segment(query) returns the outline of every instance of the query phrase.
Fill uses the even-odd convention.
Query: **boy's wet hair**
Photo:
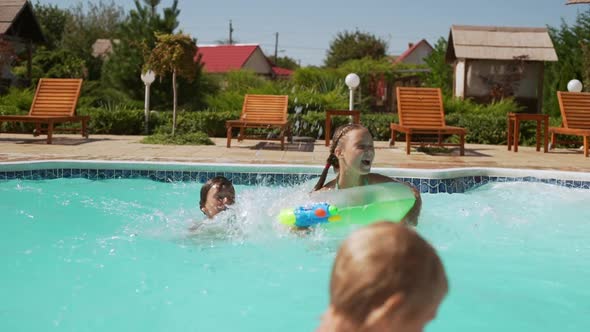
[[[318,181],[314,187],[314,191],[320,190],[324,186],[325,182],[330,166],[334,167],[335,171],[339,169],[338,159],[335,153],[336,148],[340,146],[341,140],[346,134],[354,130],[358,129],[362,129],[367,130],[367,128],[359,124],[346,124],[338,127],[335,131],[332,140],[330,148],[330,153],[326,161],[326,164],[322,172]]]
[[[218,185],[222,188],[225,187],[232,187],[233,189],[233,185],[230,180],[223,176],[217,176],[213,178],[208,180],[201,188],[200,193],[200,208],[202,209],[205,205],[207,200],[207,196],[209,191],[213,186]]]
[[[333,267],[330,285],[330,303],[334,311],[361,326],[373,310],[379,307],[394,294],[401,294],[403,298],[402,307],[410,319],[430,304],[433,303],[442,292],[446,293],[448,284],[443,265],[434,248],[410,227],[390,222],[378,222],[358,230],[346,239],[339,249]]]

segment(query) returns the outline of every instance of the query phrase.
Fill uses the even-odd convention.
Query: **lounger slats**
[[[281,142],[281,149],[284,149],[284,140],[285,132],[289,132],[287,112],[288,106],[288,96],[284,95],[263,95],[245,94],[241,115],[239,120],[232,120],[226,121],[227,135],[227,148],[231,146],[232,128],[240,128],[240,133],[239,140],[246,138],[243,134],[245,128],[277,128],[281,130],[278,138]]]
[[[562,120],[562,127],[550,127],[549,131],[551,134],[552,148],[557,144],[556,134],[581,136],[583,137],[584,151],[584,156],[588,158],[589,154],[590,124],[590,93],[582,93],[557,91],[557,92]]]
[[[397,87],[396,90],[399,120],[399,124],[391,123],[392,134],[390,144],[394,146],[395,142],[396,131],[402,132],[406,134],[406,153],[410,155],[410,149],[412,134],[432,134],[439,135],[438,145],[457,145],[443,142],[440,135],[447,134],[456,134],[460,136],[460,155],[464,155],[464,137],[467,131],[463,128],[446,126],[441,92],[438,88]]]
[[[47,133],[47,143],[51,144],[54,124],[70,122],[80,122],[82,127],[80,131],[82,135],[87,138],[88,136],[87,128],[88,116],[76,116],[75,111],[83,80],[81,79],[57,79],[43,78],[39,80],[34,98],[28,115],[24,116],[0,116],[0,122],[4,121],[21,122],[31,122],[36,124],[35,136],[43,133]],[[40,124],[46,124],[48,128],[42,128]]]

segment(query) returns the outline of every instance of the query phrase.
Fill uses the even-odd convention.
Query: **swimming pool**
[[[346,233],[321,230],[303,238],[283,231],[270,217],[281,208],[303,199],[319,170],[312,168],[253,167],[247,166],[133,164],[50,162],[0,165],[0,263],[3,268],[0,291],[0,331],[66,330],[157,331],[197,330],[202,331],[302,331],[315,329],[328,300],[327,285],[334,253]],[[452,331],[474,329],[481,331],[580,331],[590,324],[589,258],[590,212],[587,174],[573,173],[470,169],[439,172],[380,170],[418,184],[424,193],[424,207],[418,229],[439,250],[449,275],[451,291],[429,331]],[[199,181],[218,173],[230,176],[237,185],[239,222],[193,236],[186,229],[203,215],[197,208]]]

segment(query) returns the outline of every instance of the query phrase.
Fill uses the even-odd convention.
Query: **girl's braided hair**
[[[316,191],[320,189],[324,186],[325,182],[330,166],[333,166],[335,171],[338,171],[339,168],[338,159],[335,153],[336,148],[340,145],[341,139],[348,133],[353,130],[358,129],[366,129],[365,127],[359,124],[347,124],[339,127],[335,130],[330,148],[330,153],[326,161],[326,164],[320,176],[320,177],[313,190]]]

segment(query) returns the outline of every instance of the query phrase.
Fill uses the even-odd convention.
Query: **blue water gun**
[[[279,214],[278,218],[280,222],[286,225],[300,227],[307,227],[323,223],[333,222],[341,220],[339,213],[339,209],[335,206],[323,202],[321,203],[315,203],[298,207],[294,209],[283,209]]]

